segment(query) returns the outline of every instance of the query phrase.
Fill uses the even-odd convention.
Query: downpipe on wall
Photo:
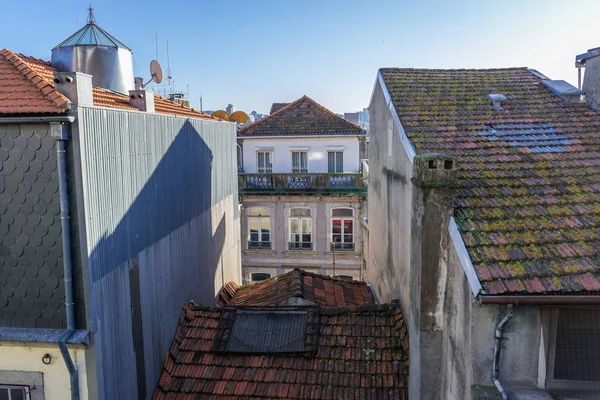
[[[73,273],[71,253],[71,242],[68,192],[67,171],[66,144],[69,133],[69,124],[52,123],[51,128],[52,136],[56,139],[57,157],[57,167],[59,182],[60,218],[61,219],[63,260],[64,272],[65,300],[67,327],[66,332],[58,342],[58,346],[70,375],[70,391],[72,400],[79,400],[79,390],[78,371],[68,350],[66,343],[71,337],[75,331],[74,310],[73,287],[72,279]]]
[[[508,400],[508,396],[498,378],[499,374],[500,352],[501,343],[502,337],[502,333],[505,326],[512,318],[514,313],[514,304],[507,304],[507,313],[505,316],[497,326],[495,332],[495,342],[494,355],[492,377],[493,382],[496,387],[502,396],[503,400]]]

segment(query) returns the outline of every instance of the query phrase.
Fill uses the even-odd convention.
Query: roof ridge
[[[69,99],[54,87],[54,85],[49,82],[42,76],[35,71],[28,65],[27,61],[23,59],[11,50],[7,49],[0,50],[0,55],[20,73],[30,83],[39,90],[42,95],[45,95],[49,102],[55,105],[61,111],[66,111],[68,107]],[[43,90],[46,88],[50,88],[47,93]],[[33,81],[34,78],[39,78],[38,82]]]
[[[291,290],[291,298],[304,298],[303,292],[302,287],[303,289],[303,271],[297,268],[291,272],[292,278],[290,282]]]

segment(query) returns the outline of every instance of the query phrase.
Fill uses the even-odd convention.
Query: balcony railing
[[[280,189],[284,190],[307,189],[344,190],[366,191],[366,186],[361,178],[361,174],[340,174],[318,173],[309,173],[295,174],[291,173],[285,174],[246,174],[240,173],[238,176],[238,185],[241,190],[256,191]]]

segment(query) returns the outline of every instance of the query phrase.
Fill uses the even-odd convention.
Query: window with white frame
[[[29,391],[29,386],[6,385],[0,384],[0,400],[30,400]]]
[[[292,151],[292,173],[308,173],[308,151]]]
[[[258,173],[268,173],[268,174],[272,173],[272,152],[270,151],[258,151],[257,154],[257,169]]]
[[[328,151],[328,173],[343,173],[343,151]]]
[[[253,282],[257,282],[265,280],[271,278],[271,274],[267,273],[252,273],[251,276],[251,281]]]
[[[582,307],[572,308],[565,307],[552,310],[550,349],[548,367],[548,383],[552,393],[564,395],[572,394],[572,389],[581,394],[592,395],[600,395],[600,307]]]
[[[333,250],[351,251],[355,251],[354,234],[354,210],[350,208],[338,208],[332,209],[331,222],[331,237]]]
[[[311,210],[308,208],[294,208],[290,210],[289,226],[290,238],[288,245],[289,250],[313,250],[312,235],[312,225]]]
[[[250,207],[248,213],[248,249],[271,249],[271,222],[269,209],[265,207]]]

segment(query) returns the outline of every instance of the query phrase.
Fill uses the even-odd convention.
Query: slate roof
[[[0,53],[0,115],[59,115],[67,113],[69,100],[54,88],[53,75],[56,70],[48,62],[19,54],[4,48]],[[93,86],[93,105],[135,111],[139,109],[129,105],[129,97],[98,87]],[[155,113],[197,118],[212,119],[212,117],[201,112],[155,95]]]
[[[347,121],[314,101],[306,96],[302,97],[266,117],[243,128],[238,132],[238,136],[244,137],[261,136],[311,135],[356,135],[365,133],[360,127]]]
[[[381,73],[406,133],[418,153],[437,152],[456,157],[458,161],[458,189],[454,215],[476,272],[486,294],[573,294],[600,291],[600,115],[584,104],[567,104],[544,85],[540,76],[524,68],[467,70],[383,69]],[[487,94],[504,94],[507,99],[502,110],[494,110]]]
[[[269,114],[272,114],[284,107],[290,104],[291,103],[273,103]]]
[[[235,282],[228,282],[220,292],[218,305],[223,306],[227,305],[236,306],[273,306],[293,303],[298,301],[328,307],[343,307],[370,304],[375,302],[372,294],[368,287],[366,282],[356,281],[349,281],[296,269],[287,273],[255,283],[242,286],[238,286]]]
[[[314,350],[311,355],[303,354],[239,354],[213,350],[223,337],[222,332],[224,322],[230,321],[236,308],[208,308],[188,303],[181,314],[175,338],[167,355],[162,375],[152,399],[259,399],[408,399],[408,337],[407,328],[399,308],[389,305],[369,305],[347,308],[326,308],[310,307],[313,311],[310,328],[310,335],[316,338]]]

